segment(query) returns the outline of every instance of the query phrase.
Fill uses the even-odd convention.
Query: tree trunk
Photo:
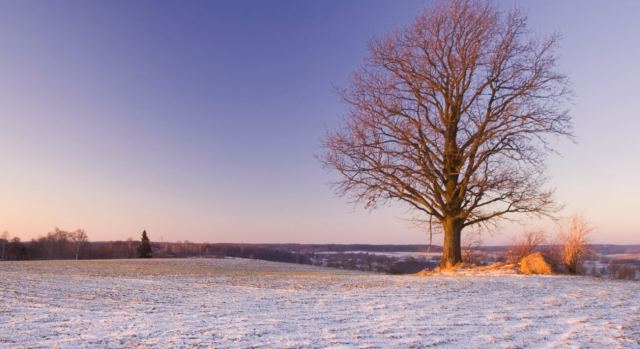
[[[444,242],[441,263],[441,268],[449,268],[461,262],[462,261],[461,254],[461,233],[463,226],[463,221],[450,218],[446,218],[442,221],[444,232]]]

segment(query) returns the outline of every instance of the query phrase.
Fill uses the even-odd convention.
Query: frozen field
[[[514,275],[492,276],[439,276],[435,277],[393,276],[345,272],[314,267],[248,260],[193,259],[189,260],[145,260],[0,262],[0,348],[209,348],[282,347],[447,348],[640,348],[640,282],[626,282],[577,277],[529,277]]]

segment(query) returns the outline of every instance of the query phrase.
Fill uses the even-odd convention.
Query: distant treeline
[[[619,254],[640,254],[640,245],[632,244],[625,245],[605,244],[588,244],[590,250],[598,254],[606,255]],[[503,252],[509,246],[494,245],[496,246],[479,246],[475,248],[480,251],[493,252]],[[551,249],[555,247],[554,245],[543,245],[545,244],[539,246],[541,250],[546,250]]]
[[[247,244],[225,243],[196,243],[185,241],[181,242],[151,242],[152,258],[223,258],[228,257],[254,259],[290,263],[318,265],[336,268],[399,274],[415,272],[436,264],[410,258],[402,259],[376,254],[383,252],[426,252],[427,245],[379,245],[357,244],[344,245],[330,244]],[[45,236],[24,242],[17,238],[0,237],[0,259],[7,260],[87,259],[118,259],[139,257],[139,249],[141,242],[131,239],[125,241],[89,242],[82,229],[71,232],[56,229]]]
[[[307,264],[311,263],[310,259],[318,252],[333,252],[337,253],[354,252],[426,252],[430,247],[426,245],[412,245],[332,244],[255,244],[233,243],[196,243],[187,241],[179,242],[151,242],[152,256],[158,258],[211,257],[230,257],[247,258]],[[89,242],[87,236],[82,229],[69,232],[60,229],[56,229],[46,235],[29,241],[22,241],[17,237],[11,238],[5,233],[0,238],[0,260],[32,260],[55,259],[107,259],[136,258],[140,241],[129,239],[125,241],[106,241]],[[600,254],[640,253],[640,245],[597,245],[590,245],[594,251]],[[488,251],[503,251],[505,246],[480,246],[477,250]],[[441,252],[441,246],[431,246],[431,252]]]
[[[4,232],[0,238],[0,259],[5,260],[55,259],[79,259],[84,257],[89,245],[88,238],[84,230],[80,229],[70,232],[61,230],[57,228],[45,236],[26,242],[22,242],[18,237],[10,238],[7,232]]]
[[[361,244],[255,244],[233,243],[196,243],[187,241],[179,242],[152,242],[152,256],[156,258],[215,257],[228,257],[247,258],[296,263],[310,264],[315,253],[322,252],[333,252],[340,253],[357,251],[368,252],[425,252],[430,248],[426,245],[383,245]],[[57,228],[43,236],[29,241],[22,241],[17,237],[10,238],[6,232],[0,236],[0,260],[33,260],[56,259],[107,259],[136,258],[140,242],[131,238],[125,241],[104,241],[90,242],[84,230],[66,231]],[[431,252],[437,252],[442,251],[439,246],[431,246]]]
[[[125,241],[89,242],[84,231],[78,230],[71,232],[56,229],[45,236],[29,241],[21,241],[18,237],[10,238],[5,235],[0,240],[0,260],[34,260],[57,259],[111,259],[134,258],[138,257],[138,249],[140,245],[140,241],[129,239]],[[183,242],[151,242],[152,252],[152,257],[157,258],[217,257],[230,257],[260,259],[283,262],[311,264],[309,255],[289,250],[283,246],[279,247],[255,244],[207,243],[196,243],[185,241]]]

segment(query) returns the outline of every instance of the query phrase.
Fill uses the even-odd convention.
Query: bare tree
[[[6,244],[8,243],[9,239],[9,233],[6,231],[4,231],[0,236],[0,242],[2,243],[1,256],[0,260],[5,260],[6,256]]]
[[[467,234],[463,240],[462,238],[462,251],[463,261],[467,263],[476,264],[479,262],[480,256],[479,249],[483,243],[482,236],[480,231],[475,231],[470,234]]]
[[[88,241],[88,237],[84,230],[82,229],[77,229],[69,234],[70,239],[72,242],[74,247],[75,253],[75,259],[78,260],[79,258],[80,253],[81,249]]]
[[[526,18],[516,10],[504,14],[488,1],[454,0],[439,3],[424,10],[410,27],[370,43],[370,59],[353,76],[349,87],[341,91],[342,98],[351,108],[342,128],[327,135],[322,162],[342,175],[336,186],[338,193],[349,196],[369,209],[386,200],[399,200],[439,222],[444,233],[443,268],[461,262],[461,233],[464,227],[488,224],[513,213],[546,214],[553,212],[552,191],[545,188],[544,161],[549,149],[549,136],[571,136],[571,119],[564,107],[569,92],[566,77],[556,71],[556,36],[538,40],[529,39]]]
[[[69,240],[70,234],[68,231],[62,230],[57,227],[55,227],[53,232],[49,232],[46,237],[43,238],[45,244],[49,259],[64,258],[68,255],[69,245]]]
[[[127,254],[126,258],[135,258],[136,254],[136,244],[132,238],[130,236],[126,241],[126,246]]]
[[[511,262],[519,262],[523,258],[530,254],[537,248],[545,241],[545,235],[543,231],[528,231],[523,234],[521,238],[513,240],[512,244],[508,247],[507,252],[507,260]]]

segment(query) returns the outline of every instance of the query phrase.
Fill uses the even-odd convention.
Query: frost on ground
[[[7,262],[0,263],[0,347],[59,348],[154,348],[337,347],[388,348],[392,347],[485,348],[640,348],[640,283],[565,276],[476,275],[468,276],[445,275],[425,277],[366,274],[299,265],[232,259],[190,259],[186,260],[138,260]]]

